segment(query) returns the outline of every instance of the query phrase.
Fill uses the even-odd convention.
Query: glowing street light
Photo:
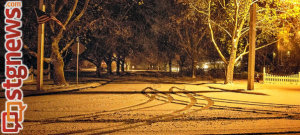
[[[208,69],[209,68],[207,64],[206,63],[203,67],[204,69]]]

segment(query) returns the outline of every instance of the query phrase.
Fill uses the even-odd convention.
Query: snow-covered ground
[[[20,133],[27,134],[134,134],[238,134],[242,133],[257,134],[267,133],[280,134],[289,133],[300,134],[300,85],[276,85],[255,83],[255,91],[237,90],[238,89],[247,89],[247,81],[235,81],[234,85],[213,84],[209,81],[182,79],[176,79],[168,77],[164,77],[158,74],[148,76],[146,75],[133,74],[130,76],[126,76],[116,79],[109,83],[100,87],[73,92],[51,95],[29,97],[25,97],[24,100],[28,107],[25,113],[24,129]],[[0,98],[1,108],[3,111],[5,99]]]

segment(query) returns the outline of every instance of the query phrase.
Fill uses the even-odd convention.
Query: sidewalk
[[[79,83],[80,84],[76,85],[76,81],[73,80],[75,79],[68,79],[68,86],[60,86],[54,85],[53,80],[44,80],[43,91],[38,91],[37,89],[36,82],[34,81],[26,81],[24,82],[22,88],[24,98],[25,97],[29,96],[48,95],[61,93],[63,92],[78,91],[82,89],[94,88],[105,84],[111,81],[110,79],[92,78],[81,78]],[[0,91],[0,98],[5,98],[5,90],[1,88]]]
[[[221,83],[215,84],[209,84],[208,86],[215,89],[233,90],[238,91],[260,91],[265,89],[282,90],[299,91],[300,91],[300,85],[298,84],[265,84],[262,82],[255,82],[254,85],[254,90],[247,90],[247,80],[236,80],[232,81],[234,82],[233,84],[229,84],[225,85]]]

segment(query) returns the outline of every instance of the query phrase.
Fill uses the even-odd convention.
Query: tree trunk
[[[107,66],[107,72],[108,74],[112,74],[112,69],[111,64],[112,64],[111,60],[110,60],[106,62]]]
[[[169,73],[172,73],[172,59],[170,57],[169,62]]]
[[[112,53],[111,52],[107,54],[109,55],[103,60],[106,62],[107,68],[107,74],[112,74],[112,66],[111,68],[112,60]]]
[[[102,60],[100,60],[96,67],[97,67],[96,72],[96,77],[100,78],[101,76],[101,66]]]
[[[196,78],[196,68],[197,62],[193,57],[192,68],[192,78]]]
[[[183,73],[183,65],[180,61],[179,66],[179,74],[182,75]]]
[[[116,65],[116,71],[117,75],[120,75],[120,55],[117,56]]]
[[[229,62],[228,66],[227,67],[226,77],[225,80],[224,84],[232,84],[233,82],[234,67],[234,64],[231,63],[233,62]]]
[[[64,63],[63,59],[59,50],[58,43],[59,40],[58,39],[54,39],[52,43],[52,49],[51,58],[53,61],[53,76],[54,84],[57,85],[68,85],[68,84],[65,79],[64,72]]]
[[[237,45],[237,43],[233,41],[231,51],[229,62],[227,66],[227,68],[225,82],[223,83],[228,84],[228,83],[231,84],[233,83],[233,79],[234,69],[236,57]]]
[[[185,61],[185,56],[180,56],[179,67],[180,67],[179,72],[180,75],[184,74],[183,73],[183,65]]]
[[[126,64],[126,71],[129,71],[130,69],[130,63]]]
[[[121,62],[121,71],[124,72],[125,70],[125,56],[123,56],[121,60],[122,64]]]
[[[196,70],[197,62],[197,45],[193,43],[195,42],[192,42],[195,40],[190,40],[192,41],[191,44],[192,48],[191,46],[192,50],[192,78],[196,78],[196,72],[197,68]]]

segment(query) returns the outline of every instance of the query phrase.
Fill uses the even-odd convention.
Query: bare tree
[[[237,62],[243,55],[248,54],[247,48],[249,44],[247,42],[247,34],[249,30],[249,23],[250,6],[257,1],[247,0],[208,0],[191,2],[188,0],[184,3],[189,5],[191,10],[189,16],[197,16],[196,14],[198,13],[205,16],[208,26],[210,30],[211,40],[214,46],[223,62],[227,65],[226,70],[226,75],[225,84],[229,83],[233,83],[233,79],[234,67]],[[282,12],[279,7],[283,5],[283,2],[276,3],[273,1],[264,0],[262,3],[266,3],[260,8],[260,6],[257,11],[259,20],[257,23],[258,28],[263,31],[256,37],[265,36],[264,38],[268,35],[276,34],[279,27],[281,26],[277,24],[283,19]],[[270,45],[274,45],[278,40],[268,42],[267,44],[261,44],[255,49],[257,50],[265,47]],[[220,49],[222,45],[226,45],[228,48],[229,57],[226,58],[225,52]],[[217,38],[218,32],[224,33]],[[295,11],[291,11],[295,13]]]
[[[74,33],[73,29],[77,26],[74,26],[80,19],[84,14],[88,7],[90,0],[86,0],[82,3],[77,0],[68,1],[68,0],[61,1],[57,0],[50,0],[46,2],[46,12],[50,12],[51,15],[56,17],[61,21],[66,29],[56,24],[55,22],[51,21],[45,26],[51,26],[46,28],[46,30],[51,29],[45,32],[45,43],[51,44],[51,49],[44,52],[51,53],[49,58],[44,58],[44,61],[53,65],[53,69],[54,85],[68,85],[65,79],[64,72],[64,61],[62,55],[74,42]],[[36,57],[35,50],[29,47],[36,46],[36,42],[32,42],[30,37],[25,37],[25,41],[24,49],[32,56]],[[29,21],[34,19],[25,18],[25,23],[33,23]],[[27,33],[33,32],[30,29]],[[34,13],[31,10],[30,14]]]

